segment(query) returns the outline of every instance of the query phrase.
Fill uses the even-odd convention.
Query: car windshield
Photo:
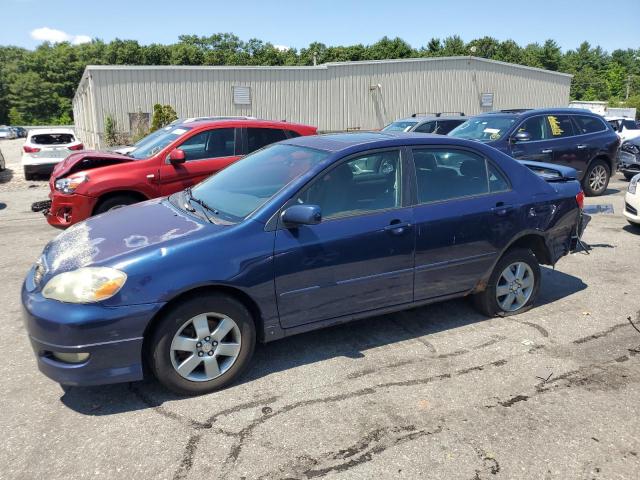
[[[292,181],[304,174],[328,156],[328,152],[294,145],[276,144],[258,151],[235,163],[194,187],[191,192],[193,197],[202,201],[215,210],[215,214],[228,221],[239,222],[265,203],[279,191]]]
[[[390,124],[383,128],[382,131],[400,131],[404,132],[408,131],[418,123],[415,121],[398,121]]]
[[[448,135],[454,137],[485,142],[495,141],[501,139],[512,126],[516,120],[516,116],[492,116],[488,115],[473,118],[460,125],[451,131]]]
[[[154,132],[145,138],[136,149],[130,152],[129,156],[136,159],[143,159],[148,158],[156,154],[168,145],[176,140],[191,129],[191,127],[180,126],[178,127],[165,127],[164,129]]]

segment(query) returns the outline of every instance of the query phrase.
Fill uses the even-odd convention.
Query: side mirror
[[[531,140],[531,134],[525,131],[522,131],[517,133],[512,137],[512,141],[513,143],[526,142]]]
[[[293,205],[282,212],[281,218],[283,223],[286,227],[292,227],[294,228],[301,225],[315,225],[320,223],[322,219],[322,216],[320,207],[316,205]]]
[[[180,164],[185,163],[186,159],[186,156],[184,151],[180,149],[175,149],[170,152],[169,159],[172,164]]]

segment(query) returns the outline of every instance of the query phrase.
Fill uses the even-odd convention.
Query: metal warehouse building
[[[115,120],[119,131],[129,132],[135,130],[133,123],[148,123],[154,103],[171,104],[181,118],[216,115],[243,115],[315,125],[322,131],[370,129],[380,128],[394,119],[418,112],[463,112],[473,114],[497,109],[525,107],[536,108],[568,105],[571,75],[473,57],[443,57],[377,61],[331,63],[307,67],[179,66],[87,66],[73,100],[74,119],[78,135],[89,147],[103,147],[104,117],[110,114]]]

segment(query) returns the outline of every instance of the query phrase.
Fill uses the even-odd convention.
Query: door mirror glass
[[[518,131],[512,138],[513,143],[525,142],[530,141],[532,137],[530,133],[526,131]]]
[[[322,219],[322,216],[320,207],[316,205],[293,205],[284,210],[281,217],[283,224],[287,227],[296,227],[300,225],[315,225],[320,223]]]
[[[185,163],[186,159],[186,156],[184,151],[180,149],[173,149],[169,155],[169,159],[172,164],[180,164]]]

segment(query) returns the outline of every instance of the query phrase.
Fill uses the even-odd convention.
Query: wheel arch
[[[135,198],[139,201],[144,201],[150,199],[147,195],[137,190],[125,189],[123,190],[113,190],[105,193],[99,196],[97,201],[92,211],[92,215],[95,215],[99,207],[106,201],[112,198],[119,196],[129,196]]]
[[[227,285],[214,284],[195,287],[181,292],[172,298],[156,313],[147,326],[143,334],[143,357],[145,357],[149,347],[148,342],[163,315],[177,304],[183,301],[199,297],[204,295],[223,294],[233,298],[243,304],[249,311],[255,324],[256,332],[256,336],[259,341],[263,341],[264,337],[264,332],[263,321],[261,311],[257,303],[254,299],[241,289]]]

